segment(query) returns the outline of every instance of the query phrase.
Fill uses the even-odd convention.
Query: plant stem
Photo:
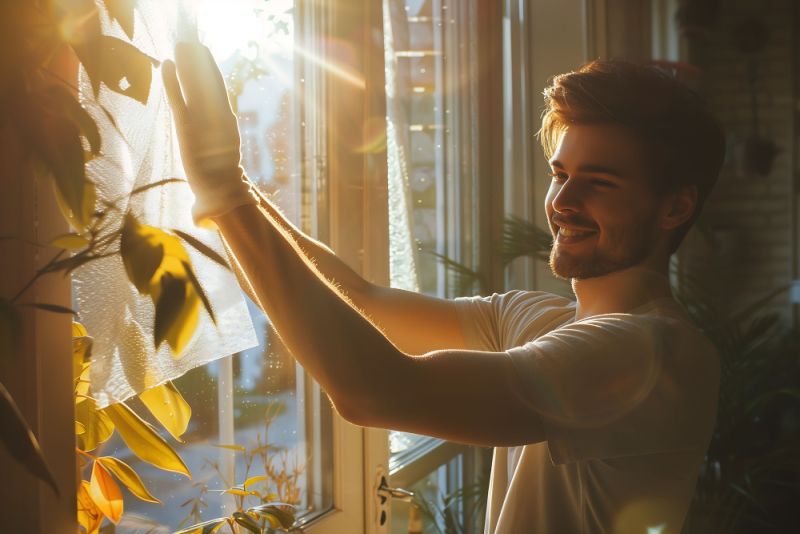
[[[38,279],[41,275],[47,272],[47,268],[51,266],[62,257],[65,252],[64,249],[57,254],[41,269],[19,290],[11,300],[11,303],[14,304],[22,294],[34,284]]]

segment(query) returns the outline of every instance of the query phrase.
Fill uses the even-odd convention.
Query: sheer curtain
[[[413,219],[408,167],[408,112],[402,108],[408,101],[407,95],[400,94],[409,84],[401,79],[406,71],[398,68],[396,51],[408,49],[408,44],[406,15],[400,2],[384,0],[384,41],[386,66],[385,77],[387,104],[387,145],[390,243],[390,279],[392,287],[413,291],[419,291],[419,283],[416,264],[416,250],[412,229]]]
[[[101,407],[125,399],[153,386],[178,377],[193,368],[257,345],[257,338],[241,291],[233,274],[187,246],[195,270],[215,312],[217,324],[202,310],[195,336],[179,357],[172,357],[166,342],[157,350],[153,343],[154,307],[149,296],[141,296],[128,280],[119,254],[92,262],[73,274],[73,292],[81,320],[94,340],[92,374],[92,395]],[[154,69],[150,95],[146,105],[103,88],[95,98],[85,71],[80,74],[80,90],[83,103],[100,125],[103,138],[103,155],[87,164],[90,177],[96,183],[100,202],[128,197],[132,190],[164,179],[184,176],[170,113],[163,90],[159,69]],[[217,232],[194,227],[190,213],[193,198],[187,183],[181,182],[156,187],[135,196],[108,215],[108,225],[119,225],[126,210],[130,210],[143,223],[165,229],[178,229],[190,234],[225,256],[221,240]],[[196,36],[190,0],[138,0],[133,44],[145,53],[160,60],[172,57],[175,43]],[[116,22],[109,21],[102,6],[97,6],[103,16],[103,33],[129,41]],[[114,119],[113,123],[103,109],[108,110]]]

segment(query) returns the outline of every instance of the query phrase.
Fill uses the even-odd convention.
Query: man
[[[679,532],[713,425],[719,377],[718,356],[710,342],[697,331],[672,297],[667,276],[668,260],[695,219],[718,174],[724,150],[720,129],[694,95],[661,72],[620,62],[596,62],[555,78],[545,92],[547,107],[540,136],[554,176],[544,204],[554,240],[550,264],[555,275],[571,279],[576,301],[541,292],[514,291],[505,294],[449,301],[373,285],[360,278],[324,246],[299,232],[266,200],[253,192],[239,165],[239,137],[221,76],[206,48],[186,44],[176,49],[176,64],[164,62],[164,81],[177,123],[185,168],[196,196],[195,219],[216,223],[265,311],[298,361],[318,380],[341,415],[353,423],[419,433],[460,442],[495,447],[486,526],[486,533]],[[408,395],[407,384],[431,384]]]

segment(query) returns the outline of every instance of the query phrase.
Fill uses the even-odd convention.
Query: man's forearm
[[[387,338],[353,307],[342,296],[315,268],[284,229],[263,209],[247,204],[214,219],[252,285],[259,300],[279,334],[297,359],[324,387],[340,410],[351,410],[354,406],[367,401],[376,391],[383,390],[393,381],[383,379],[401,373],[406,356],[390,343]]]
[[[357,306],[362,307],[362,298],[369,289],[371,285],[352,269],[326,245],[309,237],[290,222],[270,200],[262,192],[256,191],[261,200],[261,206],[268,214],[272,222],[276,223],[285,230],[308,258],[313,261],[316,268],[329,280],[335,283]]]

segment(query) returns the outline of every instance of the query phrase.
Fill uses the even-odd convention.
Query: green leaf
[[[75,49],[92,83],[96,94],[99,92],[100,83],[105,84],[111,90],[146,104],[149,97],[152,79],[152,67],[159,65],[158,61],[144,53],[134,46],[120,39],[106,35],[103,35],[89,43],[78,46]]]
[[[216,318],[213,309],[207,296],[195,274],[190,264],[183,262],[186,274],[194,289],[203,304],[213,323],[216,325]]]
[[[76,98],[64,87],[60,85],[53,85],[48,88],[47,93],[56,109],[56,112],[72,120],[78,127],[81,134],[85,137],[89,144],[91,155],[96,156],[101,152],[101,137],[98,125],[89,113],[84,109]]]
[[[230,270],[230,266],[224,258],[210,247],[189,234],[176,229],[170,230],[177,235],[191,246],[213,261]]]
[[[182,442],[181,437],[187,429],[192,413],[191,408],[184,398],[171,381],[149,389],[139,394],[140,399],[152,414],[175,439]]]
[[[261,534],[262,532],[260,527],[253,518],[246,514],[242,512],[234,512],[232,515],[234,521],[245,528],[251,532],[255,534]]]
[[[73,309],[58,305],[43,303],[25,303],[20,305],[36,308],[45,311],[56,313],[77,315],[77,312]]]
[[[32,474],[49,485],[57,496],[59,492],[54,478],[44,458],[37,439],[27,424],[16,404],[4,385],[0,382],[0,429],[0,440],[14,459],[20,463]]]
[[[173,533],[174,534],[213,534],[219,530],[223,526],[227,523],[227,518],[217,518],[197,524]]]
[[[191,479],[188,468],[180,457],[155,430],[155,429],[142,419],[123,403],[109,405],[103,410],[114,424],[120,435],[132,452],[142,460],[163,470],[184,474]]]
[[[248,511],[265,517],[270,523],[273,528],[279,527],[285,529],[291,528],[295,521],[294,506],[284,503],[266,503],[248,509]],[[277,523],[270,519],[273,518]]]
[[[20,343],[21,321],[16,309],[10,301],[4,298],[0,298],[0,360],[9,361],[18,354]]]
[[[161,265],[164,257],[164,249],[163,244],[159,242],[151,227],[140,224],[133,215],[129,213],[125,217],[121,235],[120,251],[125,268],[129,278],[140,293],[145,294],[151,294],[151,282],[156,272]]]
[[[68,234],[63,234],[56,237],[50,241],[50,245],[62,249],[73,251],[82,249],[89,245],[89,240],[81,235],[72,233],[66,233]]]
[[[160,503],[160,501],[150,493],[137,473],[126,463],[114,457],[106,456],[97,458],[95,462],[99,462],[109,471],[133,494],[141,500],[154,503]]]
[[[134,9],[136,5],[136,0],[103,0],[110,18],[117,21],[127,36],[132,40],[134,35],[134,24],[135,18],[134,13]]]

